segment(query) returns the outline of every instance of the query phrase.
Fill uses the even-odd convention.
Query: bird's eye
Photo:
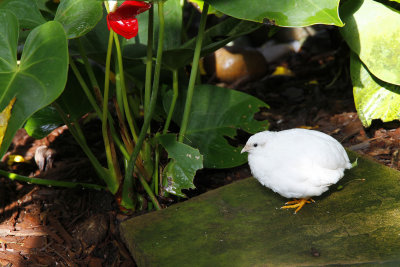
[[[254,142],[253,147],[257,147],[258,145],[259,144],[255,143]]]

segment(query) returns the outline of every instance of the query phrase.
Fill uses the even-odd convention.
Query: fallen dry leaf
[[[15,96],[9,103],[5,109],[0,113],[0,145],[1,145],[6,131],[9,119],[10,119],[11,113],[12,108],[16,100]]]

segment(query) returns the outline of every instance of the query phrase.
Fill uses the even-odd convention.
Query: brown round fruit
[[[253,80],[261,77],[265,75],[267,71],[267,63],[262,54],[256,50],[251,50],[235,47],[225,47],[219,49],[209,56],[204,59],[204,66],[207,73],[212,75],[215,71],[216,76],[221,82],[232,83],[238,80],[244,79]]]

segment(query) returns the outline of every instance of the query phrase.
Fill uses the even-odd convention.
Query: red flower
[[[139,1],[124,1],[114,12],[110,12],[107,16],[107,21],[108,29],[112,28],[114,32],[128,39],[132,38],[136,36],[138,32],[138,22],[136,18],[137,15],[148,10],[151,6],[151,4],[145,2]]]

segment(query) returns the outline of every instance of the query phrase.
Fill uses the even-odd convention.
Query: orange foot
[[[297,208],[294,213],[296,214],[306,203],[316,202],[313,199],[309,198],[304,198],[302,199],[295,199],[292,201],[287,202],[284,204],[286,205],[281,207],[282,209]]]

